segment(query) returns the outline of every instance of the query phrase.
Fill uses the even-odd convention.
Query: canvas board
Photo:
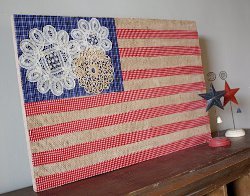
[[[211,137],[210,133],[209,118],[205,110],[206,102],[197,94],[205,92],[205,86],[198,35],[195,22],[170,20],[110,18],[80,17],[25,15],[13,15],[13,34],[17,60],[17,70],[27,138],[27,144],[29,151],[34,190],[38,192],[114,170],[204,143]]]

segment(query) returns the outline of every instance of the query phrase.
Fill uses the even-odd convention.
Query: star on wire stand
[[[211,82],[209,91],[207,93],[199,94],[199,96],[200,96],[207,101],[207,105],[206,110],[207,112],[212,106],[216,106],[222,109],[224,109],[222,104],[220,100],[225,94],[225,91],[216,91],[212,83]],[[211,147],[222,147],[229,146],[231,145],[231,141],[225,137],[214,137],[213,139],[212,137],[208,144]]]
[[[212,106],[216,106],[222,109],[224,109],[222,104],[220,100],[222,96],[223,97],[225,93],[225,91],[216,91],[212,83],[211,83],[209,91],[207,93],[199,94],[203,99],[207,100],[207,104],[206,111],[208,111]]]
[[[227,138],[228,137],[240,137],[245,135],[245,131],[242,129],[236,129],[235,124],[234,115],[233,113],[232,102],[238,105],[238,102],[235,96],[236,93],[238,92],[239,88],[230,89],[229,84],[225,80],[225,89],[224,102],[224,106],[225,106],[229,103],[230,103],[231,115],[232,115],[233,125],[233,129],[231,129],[227,130],[225,134]],[[241,112],[240,108],[238,108],[237,111],[237,113],[239,113]]]

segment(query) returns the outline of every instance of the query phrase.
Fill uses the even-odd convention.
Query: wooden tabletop
[[[118,170],[66,185],[53,189],[39,193],[33,192],[32,187],[30,187],[4,194],[5,195],[16,195],[20,196],[25,195],[68,195],[122,195],[126,194],[135,195],[143,195],[148,194],[161,195],[202,195],[207,193],[242,176],[245,173],[250,171],[250,130],[247,130],[246,136],[239,138],[231,138],[232,143],[231,147],[211,148],[206,144],[201,145],[178,152]]]

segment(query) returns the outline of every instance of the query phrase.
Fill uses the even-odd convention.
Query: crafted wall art
[[[204,143],[210,138],[209,118],[205,110],[206,101],[197,95],[205,92],[205,87],[198,35],[195,22],[163,20],[80,17],[47,16],[29,15],[13,15],[13,24],[17,61],[17,69],[24,114],[24,120],[31,163],[34,189],[37,192],[41,191],[111,171]]]

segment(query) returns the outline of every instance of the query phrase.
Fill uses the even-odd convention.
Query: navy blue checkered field
[[[14,21],[17,45],[18,53],[18,57],[23,53],[20,49],[20,42],[25,39],[29,39],[29,31],[34,28],[41,30],[44,26],[48,25],[52,25],[57,31],[61,30],[65,30],[70,35],[71,29],[77,29],[77,23],[80,19],[84,19],[88,21],[92,18],[90,17],[73,17],[51,16],[27,15],[14,15]],[[59,96],[55,96],[50,90],[47,94],[43,94],[38,91],[36,85],[38,84],[35,82],[29,82],[26,77],[26,69],[20,67],[21,76],[22,84],[24,99],[25,103],[66,98],[76,97],[83,96],[88,96],[83,87],[80,86],[77,80],[75,80],[76,84],[75,88],[71,90],[64,89],[63,95]],[[109,35],[108,39],[112,42],[112,49],[106,53],[111,58],[114,69],[114,80],[109,89],[104,90],[102,93],[119,92],[124,90],[121,69],[119,53],[117,41],[115,22],[114,18],[97,18],[102,26],[108,27],[109,31]]]

